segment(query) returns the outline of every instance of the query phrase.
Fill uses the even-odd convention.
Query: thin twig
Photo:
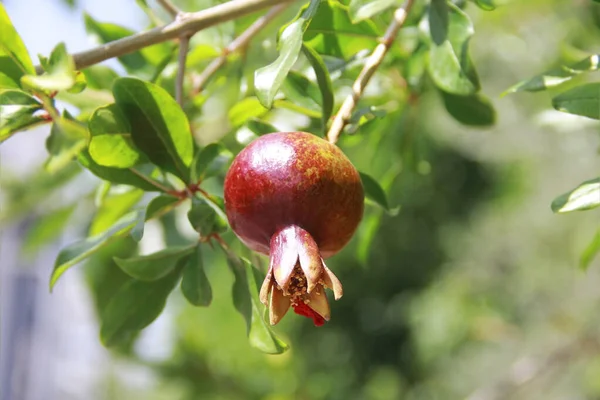
[[[157,0],[157,3],[163,7],[173,18],[175,18],[182,12],[169,0]]]
[[[180,106],[183,106],[183,90],[187,57],[189,46],[190,36],[182,36],[180,39],[178,61],[178,67],[175,86],[175,98],[177,102]]]
[[[82,69],[109,59],[122,56],[152,45],[180,37],[184,35],[191,35],[199,31],[223,22],[229,21],[277,4],[288,3],[295,0],[232,0],[201,11],[187,14],[182,18],[162,26],[117,40],[83,52],[73,54],[76,69]],[[37,66],[35,71],[39,74],[43,73],[42,66]]]
[[[194,84],[193,95],[200,93],[205,87],[211,78],[227,61],[228,56],[240,49],[245,48],[254,36],[255,36],[275,18],[279,14],[285,10],[291,3],[284,3],[273,7],[263,16],[258,19],[241,34],[236,38],[223,50],[221,55],[210,63],[196,79]]]
[[[335,144],[344,128],[351,119],[352,113],[364,91],[365,88],[376,70],[380,65],[396,37],[399,30],[403,25],[410,10],[415,0],[406,0],[404,4],[394,12],[394,18],[388,27],[384,36],[367,60],[363,68],[352,87],[352,94],[347,97],[337,113],[327,134],[327,137],[330,143]]]

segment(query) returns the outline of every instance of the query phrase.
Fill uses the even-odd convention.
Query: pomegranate
[[[363,215],[363,188],[359,174],[350,161],[339,148],[323,139],[305,132],[280,132],[262,136],[251,143],[236,156],[226,176],[224,189],[226,214],[232,229],[242,242],[255,251],[270,255],[269,269],[260,292],[260,301],[269,308],[269,318],[272,325],[278,324],[291,306],[297,314],[313,319],[315,326],[322,326],[330,317],[330,308],[324,289],[331,288],[337,301],[343,294],[342,285],[332,271],[327,268],[323,260],[337,253],[349,242]]]

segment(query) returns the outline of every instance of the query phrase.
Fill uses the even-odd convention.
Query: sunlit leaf
[[[468,47],[469,41],[474,32],[472,23],[467,15],[455,5],[444,0],[432,0],[429,12],[429,24],[431,39],[428,70],[432,79],[439,88],[449,93],[460,95],[468,95],[476,93],[480,87],[479,79],[469,54]]]
[[[35,70],[28,52],[21,38],[15,29],[9,17],[3,4],[0,2],[0,89],[11,88],[20,88],[20,78],[26,74],[35,75]]]
[[[352,18],[353,23],[357,23],[363,20],[367,20],[375,15],[382,12],[395,5],[398,4],[398,0],[351,0],[349,6],[349,11]]]
[[[116,238],[127,235],[136,223],[138,216],[138,212],[132,212],[123,217],[113,226],[105,232],[99,235],[78,241],[62,249],[55,260],[54,268],[51,275],[50,282],[50,289],[52,289],[63,273],[73,266],[77,264]]]
[[[600,206],[600,178],[585,181],[576,188],[556,198],[551,205],[552,211],[556,213],[562,213],[592,209]]]
[[[90,171],[91,173],[104,180],[114,183],[130,185],[147,191],[161,191],[162,189],[150,182],[154,179],[141,171],[139,167],[133,167],[129,169],[122,169],[102,166],[98,164],[92,159],[86,149],[79,153],[77,158],[80,164]]]
[[[53,173],[65,167],[74,160],[86,146],[88,131],[80,122],[75,120],[66,110],[60,119],[54,121],[49,136],[46,141],[46,147],[50,155],[45,164],[45,168],[48,172]]]
[[[583,252],[580,259],[580,267],[584,270],[586,270],[597,255],[600,254],[600,229],[595,235],[590,243],[586,247]]]
[[[494,0],[472,0],[477,6],[483,10],[487,11],[491,11],[495,9],[496,9],[496,1]]]
[[[332,81],[328,70],[321,56],[313,49],[303,44],[302,49],[304,54],[314,70],[321,95],[322,115],[322,120],[323,132],[325,133],[327,129],[327,124],[333,112],[334,102],[335,102]]]
[[[72,56],[68,53],[64,43],[60,43],[53,50],[48,61],[48,66],[46,72],[41,75],[26,75],[21,78],[21,82],[26,86],[35,89],[49,91],[59,91],[71,89],[76,84],[75,65]]]
[[[131,210],[133,206],[139,202],[142,198],[144,193],[141,189],[129,189],[127,190],[122,190],[115,193],[108,193],[103,199],[92,221],[89,231],[89,236],[94,236],[100,234],[108,229]]]
[[[362,50],[368,49],[370,52],[378,43],[378,38],[382,35],[373,22],[369,20],[364,20],[354,24],[351,18],[348,6],[344,5],[337,1],[329,0],[324,0],[319,8],[318,12],[314,17],[306,30],[304,37],[304,43],[322,55],[328,55],[348,60],[357,53]]]
[[[471,126],[489,126],[494,124],[496,119],[496,114],[492,104],[487,98],[479,94],[464,96],[455,95],[441,91],[442,98],[447,111],[453,117],[460,123]]]
[[[321,111],[321,96],[318,87],[305,76],[298,72],[290,70],[282,85],[281,89],[287,100],[301,107],[319,112]]]
[[[175,287],[181,274],[181,268],[186,260],[182,259],[182,265],[168,275],[158,280],[150,282],[132,280],[124,284],[112,297],[101,314],[100,319],[101,323],[100,336],[104,345],[109,347],[117,345],[153,322],[161,313],[164,308],[168,296]]]
[[[190,176],[190,167],[193,157],[193,141],[188,120],[184,112],[171,96],[159,86],[133,78],[118,78],[113,85],[113,92],[116,103],[129,122],[133,141],[137,148],[143,152],[152,162],[167,171],[179,177],[185,182],[189,182]]]
[[[109,90],[112,86],[114,80],[118,78],[119,75],[113,70],[109,67],[104,65],[93,65],[82,70],[82,72],[85,76],[88,88],[100,90]]]
[[[228,115],[229,120],[232,126],[237,127],[245,124],[249,119],[257,117],[258,118],[264,116],[268,111],[260,102],[256,97],[247,97],[237,103],[229,110]]]
[[[600,55],[594,54],[570,66],[563,66],[549,70],[530,79],[518,83],[505,91],[503,95],[511,93],[523,91],[534,92],[545,90],[559,85],[570,80],[575,76],[585,72],[598,70],[600,67]]]
[[[560,111],[569,113],[594,119],[600,119],[600,83],[591,83],[575,87],[558,95],[552,99],[552,104],[554,108]]]
[[[194,250],[196,246],[173,246],[149,255],[131,257],[124,259],[116,257],[114,259],[115,263],[125,272],[133,278],[144,281],[154,281],[162,278],[172,272],[180,261],[185,257],[191,254]]]
[[[312,0],[307,8],[302,12],[298,18],[286,27],[282,32],[279,39],[279,56],[273,63],[255,71],[254,82],[256,95],[262,105],[267,108],[271,108],[276,94],[297,59],[302,46],[303,35],[309,23],[314,16],[320,3],[320,0]]]
[[[228,254],[228,263],[234,275],[235,279],[232,291],[234,305],[238,312],[245,318],[250,345],[265,353],[272,354],[280,354],[288,349],[288,345],[276,337],[264,319],[262,311],[263,307],[260,302],[259,297],[259,286],[262,282],[264,278],[246,259],[242,259],[232,254]]]
[[[0,93],[0,143],[19,131],[24,130],[45,122],[45,120],[34,114],[43,108],[41,104],[36,99],[24,92],[17,90],[5,90]]]
[[[200,245],[196,245],[194,251],[188,259],[183,271],[181,286],[181,291],[190,304],[197,306],[209,306],[212,300],[212,290],[204,269],[204,265]]]
[[[119,168],[128,168],[134,166],[143,159],[143,156],[138,150],[133,143],[131,136],[131,129],[127,120],[123,115],[119,107],[115,104],[111,104],[96,109],[89,120],[88,127],[92,137],[88,149],[90,155],[96,163],[103,166]]]

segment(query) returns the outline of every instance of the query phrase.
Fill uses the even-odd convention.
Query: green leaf
[[[117,79],[119,75],[113,70],[109,67],[102,65],[94,65],[81,70],[86,79],[88,89],[89,88],[100,90],[107,90],[112,87],[113,81]]]
[[[128,73],[137,75],[145,79],[149,79],[155,74],[157,66],[163,58],[165,54],[168,54],[173,46],[165,43],[144,47],[143,50],[118,57],[119,62],[124,66]],[[97,42],[103,44],[111,42],[127,37],[132,36],[136,32],[118,25],[109,23],[102,23],[95,20],[88,14],[84,14],[85,27],[87,32],[95,38]]]
[[[376,15],[397,4],[399,2],[396,0],[351,0],[349,6],[349,11],[352,18],[352,22],[355,23],[365,20],[367,20],[375,15]]]
[[[79,163],[86,168],[93,174],[102,179],[114,183],[123,184],[136,187],[146,191],[161,191],[160,188],[150,183],[154,179],[140,171],[140,167],[125,169],[114,168],[101,166],[94,161],[87,150],[83,150],[78,156]],[[145,176],[146,179],[140,177],[140,175]]]
[[[591,83],[575,87],[558,95],[552,99],[552,105],[556,110],[594,119],[600,119],[600,83]]]
[[[295,104],[304,108],[319,112],[322,110],[320,104],[321,99],[320,92],[317,86],[306,77],[300,73],[295,71],[289,71],[289,72],[282,85],[281,89],[287,100]]]
[[[52,290],[55,284],[65,271],[72,267],[91,255],[116,238],[124,236],[128,234],[135,224],[137,220],[139,212],[133,212],[126,215],[121,219],[107,231],[99,235],[75,242],[61,250],[56,259],[50,279],[50,290]]]
[[[580,265],[581,269],[586,270],[597,255],[600,254],[600,229],[595,235],[591,242],[587,245],[581,256],[580,261]]]
[[[21,76],[27,74],[35,75],[35,70],[28,52],[21,38],[15,29],[5,9],[4,5],[0,2],[0,89],[5,88],[19,88]]]
[[[131,138],[131,129],[127,120],[123,115],[119,107],[115,104],[111,104],[96,109],[90,118],[88,127],[92,137],[89,146],[88,151],[95,162],[102,166],[120,168],[127,168],[132,167],[144,159],[142,155],[135,146]]]
[[[592,209],[600,206],[600,178],[585,181],[576,188],[556,198],[551,205],[552,211],[556,213],[562,213]]]
[[[191,254],[194,250],[196,246],[173,246],[152,254],[124,259],[116,257],[114,259],[115,263],[127,274],[136,279],[144,281],[154,281],[162,278],[172,272],[183,258]]]
[[[200,245],[196,245],[193,254],[189,257],[184,269],[181,284],[181,291],[190,304],[197,306],[209,306],[212,300],[212,290],[208,279],[205,272]]]
[[[41,123],[48,122],[38,116],[33,115],[44,107],[34,98],[26,93],[19,90],[6,90],[0,92],[0,143],[19,131],[27,129]]]
[[[495,10],[496,6],[496,1],[494,0],[472,0],[479,8],[486,11],[490,11]]]
[[[304,107],[301,105],[296,104],[290,101],[284,100],[275,100],[273,105],[275,109],[280,108],[287,109],[303,115],[305,115],[311,118],[322,119],[322,112],[316,110]]]
[[[65,167],[75,159],[81,151],[85,148],[87,140],[87,131],[83,125],[72,117],[66,110],[60,119],[54,121],[49,136],[46,141],[46,147],[50,155],[44,166],[47,172],[53,173]]]
[[[319,8],[318,12],[314,17],[305,32],[304,37],[304,43],[320,54],[332,56],[347,60],[360,51],[366,49],[372,50],[378,44],[378,40],[380,33],[375,24],[369,20],[364,20],[354,24],[351,18],[348,6],[346,6],[337,1],[330,0],[326,1],[324,0]]]
[[[152,162],[166,171],[178,176],[186,183],[190,180],[190,167],[193,157],[193,140],[188,120],[184,112],[175,101],[165,90],[158,86],[135,78],[118,78],[113,85],[113,93],[118,106],[129,121],[133,142]]]
[[[327,124],[333,112],[334,102],[335,102],[332,81],[328,70],[321,56],[313,49],[303,44],[302,49],[304,54],[314,70],[321,95],[322,115],[323,132],[327,132]]]
[[[600,67],[600,55],[594,54],[570,66],[563,66],[549,70],[530,79],[518,83],[505,91],[502,95],[521,91],[534,92],[541,91],[558,86],[559,85],[570,80],[575,76],[585,72],[598,70]]]
[[[255,118],[253,118],[247,121],[246,125],[255,135],[259,136],[280,131],[272,125],[262,120]]]
[[[257,117],[258,118],[264,116],[268,111],[256,97],[247,97],[237,103],[229,110],[228,117],[230,122],[235,128],[245,124],[249,119]]]
[[[208,238],[210,235],[225,232],[228,228],[228,224],[226,220],[224,220],[206,200],[198,198],[192,198],[192,206],[188,213],[188,219],[193,228],[198,232],[201,238]]]
[[[386,211],[391,215],[396,215],[399,209],[398,207],[394,208],[390,208],[387,198],[387,195],[377,181],[373,178],[365,173],[359,172],[363,185],[365,193],[366,198],[371,200]]]
[[[165,306],[168,296],[176,285],[181,273],[181,267],[161,279],[150,282],[132,280],[124,284],[113,296],[101,314],[101,321],[100,336],[104,345],[108,347],[117,345],[128,339],[132,335],[149,325],[160,315]]]
[[[259,299],[259,286],[264,278],[259,271],[252,266],[248,260],[239,258],[232,254],[228,254],[227,260],[235,278],[234,284],[232,290],[234,305],[237,310],[246,319],[247,332],[249,340],[251,346],[263,352],[270,354],[280,354],[286,351],[289,346],[276,337],[266,322],[263,317],[262,306]]]
[[[151,200],[146,207],[145,211],[138,220],[136,224],[131,231],[130,236],[134,241],[139,242],[143,237],[145,225],[145,222],[151,219],[160,217],[168,213],[179,205],[182,199],[169,195],[159,195]]]
[[[287,75],[296,61],[302,46],[303,34],[314,15],[319,7],[320,0],[311,0],[310,4],[304,10],[297,18],[282,31],[279,40],[279,57],[271,64],[255,71],[254,82],[256,95],[262,105],[268,109],[272,107],[274,98]]]
[[[444,0],[433,0],[428,13],[430,32],[432,41],[430,49],[428,71],[435,84],[441,89],[449,93],[460,95],[468,95],[476,93],[480,88],[479,79],[469,55],[468,48],[469,41],[473,34],[473,26],[468,16],[452,3],[448,3]]]
[[[227,167],[233,158],[233,154],[220,143],[211,143],[198,152],[195,157],[191,167],[192,173],[192,182],[198,182],[226,172]]]
[[[132,189],[128,187],[125,191],[121,190],[114,193],[108,193],[103,199],[92,221],[89,231],[89,236],[94,236],[100,234],[105,231],[117,222],[121,218],[130,211],[132,207],[138,203],[142,199],[144,192],[140,189]]]
[[[496,113],[490,101],[482,95],[478,94],[467,96],[460,96],[440,91],[447,111],[453,117],[460,123],[471,126],[489,126],[494,124],[496,119]]]
[[[21,82],[25,86],[35,89],[47,91],[59,91],[71,89],[76,84],[75,65],[72,56],[68,53],[64,43],[59,43],[53,50],[48,61],[48,67],[46,71],[43,75],[26,75],[21,78]]]
[[[47,214],[35,220],[34,224],[29,228],[23,242],[22,248],[23,254],[37,254],[37,252],[41,246],[59,237],[66,226],[76,206],[72,204],[65,207],[51,211]]]

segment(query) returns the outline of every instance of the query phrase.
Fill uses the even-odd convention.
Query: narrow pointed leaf
[[[472,23],[467,15],[455,5],[444,0],[433,0],[429,10],[429,25],[432,43],[430,49],[428,70],[432,79],[439,88],[449,93],[460,95],[470,95],[476,93],[480,87],[479,79],[468,51],[468,44],[474,32]]]
[[[552,104],[554,108],[560,111],[569,113],[594,119],[600,119],[600,83],[591,83],[575,87],[558,95],[552,99]]]
[[[248,120],[246,125],[252,132],[258,136],[271,133],[278,132],[278,129],[272,125],[262,120],[255,118],[251,118],[253,119]]]
[[[193,228],[198,232],[201,238],[206,238],[215,233],[222,233],[228,229],[228,225],[226,220],[224,220],[206,200],[198,198],[193,198],[191,207],[188,213],[188,219]]]
[[[119,107],[115,104],[111,104],[96,109],[90,118],[88,127],[92,137],[88,149],[90,155],[96,163],[102,166],[120,168],[129,168],[144,160],[144,157],[134,145],[131,136],[131,129],[127,120],[123,115]]]
[[[102,166],[98,164],[92,159],[87,150],[83,150],[78,156],[78,162],[92,173],[102,179],[114,183],[130,185],[147,191],[161,191],[161,189],[151,183],[147,180],[140,177],[139,175],[147,176],[137,168],[123,169]],[[134,170],[138,171],[137,174],[131,171]],[[148,180],[152,180],[152,178],[148,176]]]
[[[479,94],[463,96],[442,92],[441,93],[447,112],[459,122],[465,125],[474,126],[489,126],[495,124],[496,116],[495,110],[489,99]]]
[[[131,336],[151,324],[161,313],[165,306],[168,296],[175,287],[181,273],[181,268],[177,268],[173,272],[159,280],[148,282],[132,280],[124,284],[112,297],[101,314],[100,319],[101,323],[100,336],[104,345],[108,347],[114,346],[126,340]]]
[[[563,213],[575,211],[589,210],[600,206],[600,178],[590,180],[586,181],[573,190],[558,197],[552,202],[551,207],[553,212],[558,213]]]
[[[233,158],[233,154],[220,143],[211,143],[198,152],[194,159],[191,169],[192,171],[192,182],[198,182],[210,178],[210,177],[225,173],[229,164]]]
[[[250,118],[258,118],[264,116],[268,111],[256,97],[247,97],[235,104],[228,112],[228,117],[230,122],[234,127],[238,127],[246,123]]]
[[[113,85],[113,92],[116,103],[126,117],[130,125],[133,142],[152,162],[165,170],[179,177],[185,182],[189,182],[190,176],[189,168],[193,158],[193,141],[187,117],[183,111],[175,101],[165,90],[158,86],[135,78],[118,78]]]
[[[255,71],[254,82],[256,95],[262,105],[267,108],[272,108],[274,98],[290,70],[296,61],[302,46],[303,35],[310,21],[314,16],[320,4],[320,0],[312,0],[296,20],[289,24],[285,28],[281,33],[279,40],[279,57],[271,64],[259,69]]]
[[[580,261],[580,265],[581,269],[586,270],[597,255],[600,254],[600,229],[595,235],[590,243],[586,247],[581,256]]]
[[[197,245],[189,258],[183,270],[181,285],[181,291],[191,305],[204,307],[209,306],[212,300],[212,290],[208,279],[205,272],[200,245]]]
[[[398,211],[398,208],[390,208],[386,193],[375,179],[365,173],[359,172],[362,181],[365,193],[365,197],[375,203],[386,211],[392,215],[396,215]]]
[[[305,45],[302,48],[304,54],[314,70],[321,95],[322,115],[322,120],[323,132],[325,133],[327,129],[327,124],[333,112],[334,102],[335,102],[332,81],[328,70],[321,56],[313,49]]]
[[[321,112],[321,96],[318,87],[305,76],[298,72],[290,70],[282,85],[281,89],[287,100],[297,105],[317,112]]]
[[[349,6],[349,10],[353,23],[356,23],[361,21],[366,20],[380,13],[397,4],[398,4],[398,0],[351,0]]]
[[[152,254],[142,256],[132,257],[124,259],[116,257],[114,259],[115,263],[127,274],[136,279],[144,281],[154,281],[162,278],[173,271],[181,259],[191,254],[194,250],[195,246],[173,246]]]
[[[114,194],[108,194],[102,201],[91,224],[89,232],[89,236],[94,236],[100,234],[109,228],[125,215],[142,199],[144,192],[140,189],[131,189],[126,191],[122,191]]]
[[[20,87],[20,80],[23,75],[28,74],[35,74],[35,70],[26,47],[21,38],[15,29],[9,17],[3,4],[0,2],[0,89],[7,88],[16,88]]]
[[[328,0],[324,0],[319,8],[318,12],[312,19],[304,35],[304,43],[322,55],[326,55],[347,60],[354,56],[360,51],[366,49],[370,51],[378,44],[378,39],[382,33],[373,22],[367,19],[356,23],[353,23],[348,6],[342,4],[338,1]]]
[[[43,108],[40,103],[36,99],[24,92],[17,90],[7,90],[0,92],[0,143],[19,131],[27,129],[46,121],[34,114]]]
[[[55,260],[54,268],[51,275],[50,282],[50,289],[52,289],[62,274],[70,268],[85,259],[116,238],[124,236],[128,234],[135,224],[138,216],[138,212],[133,212],[125,216],[107,231],[99,235],[78,241],[62,249]]]

